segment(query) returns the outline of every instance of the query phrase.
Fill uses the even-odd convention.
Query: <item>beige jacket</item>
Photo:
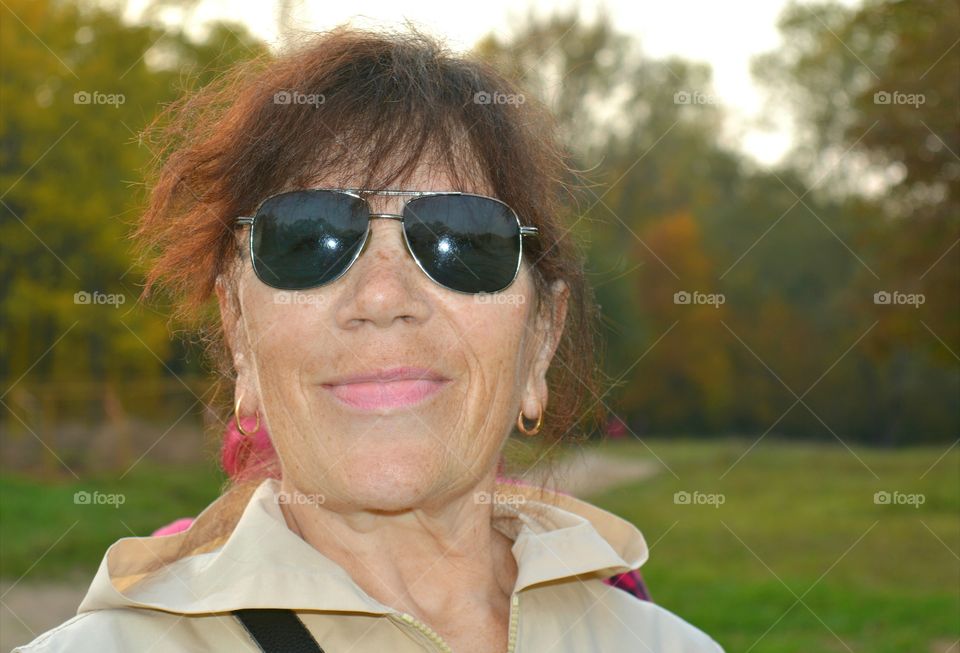
[[[268,478],[233,510],[235,525],[226,534],[184,558],[145,573],[160,560],[168,559],[190,530],[201,529],[227,513],[223,496],[206,508],[187,531],[167,536],[122,538],[109,547],[76,616],[13,651],[24,653],[260,651],[230,610],[260,607],[293,608],[325,652],[416,653],[451,650],[429,626],[368,596],[344,570],[288,529],[277,501],[279,482]],[[492,525],[514,541],[512,549],[519,568],[511,604],[510,651],[520,653],[622,653],[724,653],[714,640],[671,612],[603,583],[603,578],[640,567],[649,557],[643,535],[630,522],[575,498],[524,486],[498,484]]]

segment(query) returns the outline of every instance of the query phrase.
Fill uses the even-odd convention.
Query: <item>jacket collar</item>
[[[189,535],[198,533],[231,512],[224,495],[205,509],[186,531],[168,536],[122,538],[109,547],[77,613],[116,607],[156,609],[181,614],[228,612],[236,609],[262,607],[385,614],[396,611],[367,595],[340,566],[319,552],[288,528],[277,500],[279,481],[269,477],[253,490],[231,532],[186,556],[152,571],[159,561],[170,559]],[[640,531],[624,519],[565,494],[509,482],[498,482],[493,509],[493,526],[515,541],[512,548],[519,570],[514,592],[548,581],[590,574],[606,577],[638,568],[648,559],[648,548]]]

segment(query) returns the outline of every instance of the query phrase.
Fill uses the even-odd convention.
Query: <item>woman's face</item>
[[[248,417],[258,410],[281,460],[285,485],[336,510],[372,508],[389,511],[443,504],[472,488],[491,471],[522,407],[530,421],[547,405],[546,371],[554,352],[566,310],[566,286],[560,281],[553,286],[560,303],[553,315],[537,316],[535,290],[526,258],[514,283],[501,293],[481,297],[453,292],[427,279],[405,248],[401,222],[374,218],[367,247],[344,276],[327,286],[296,293],[275,290],[258,281],[245,255],[236,285],[240,308],[238,316],[229,307],[227,284],[217,283],[222,315],[238,376],[236,396],[241,397],[240,416]],[[361,408],[339,399],[344,388],[329,384],[339,379],[397,366],[425,367],[448,379],[421,402],[393,407]],[[422,168],[402,186],[411,190],[450,190],[447,176]],[[379,195],[368,198],[373,212],[400,213],[405,198]],[[318,179],[316,186],[349,187],[347,178]],[[477,187],[471,191],[490,195],[488,188]]]

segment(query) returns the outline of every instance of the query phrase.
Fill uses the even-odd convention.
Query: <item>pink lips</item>
[[[429,369],[408,367],[398,367],[337,379],[332,382],[322,384],[340,401],[352,407],[364,410],[387,409],[414,405],[434,394],[450,381],[446,378]]]

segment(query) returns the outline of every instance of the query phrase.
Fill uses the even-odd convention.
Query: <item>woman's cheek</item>
[[[253,343],[253,350],[261,352],[261,370],[266,362],[271,364],[281,362],[288,365],[291,361],[302,361],[305,355],[309,355],[309,350],[314,344],[325,337],[323,330],[316,326],[309,316],[304,314],[304,307],[266,305],[267,310],[256,313],[251,333],[259,340]]]

